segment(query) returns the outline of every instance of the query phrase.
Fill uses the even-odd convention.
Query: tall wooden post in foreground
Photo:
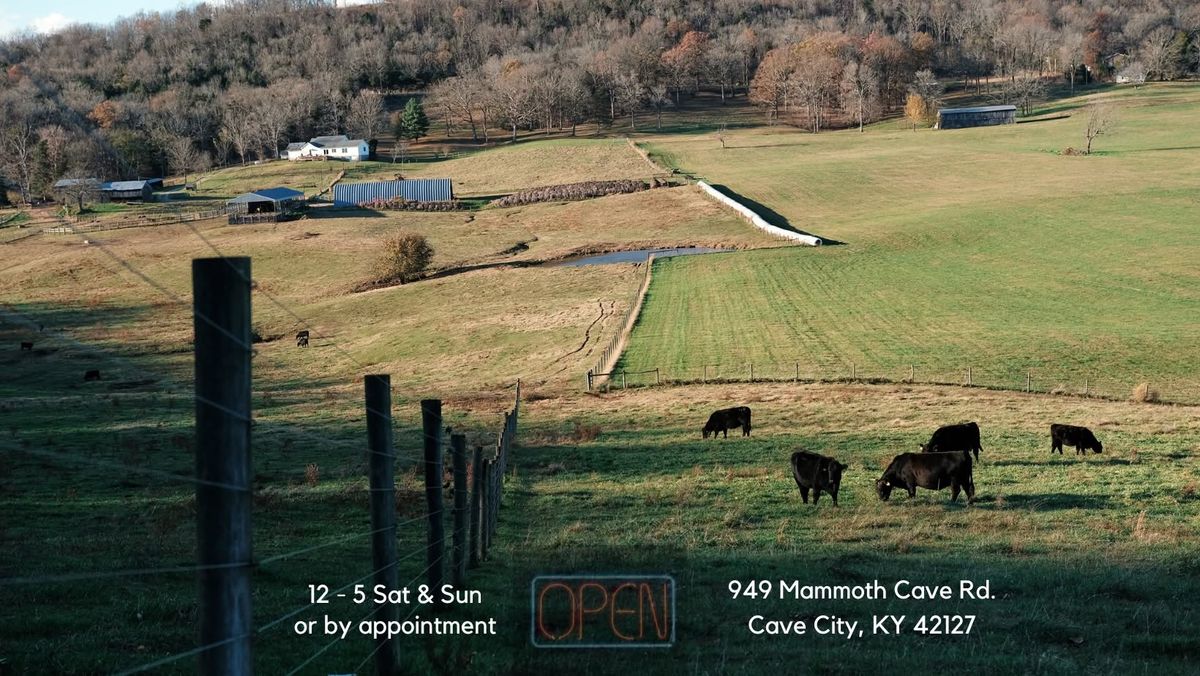
[[[194,259],[192,265],[195,333],[196,501],[199,580],[199,644],[214,646],[199,653],[198,671],[205,676],[236,676],[252,673],[251,538],[252,469],[250,451],[251,338],[250,261],[249,257]]]
[[[396,589],[399,585],[396,563],[396,534],[393,429],[391,415],[390,376],[386,375],[367,375],[364,380],[366,415],[368,434],[368,458],[370,493],[370,511],[372,535],[372,557],[375,585],[384,585],[386,589]],[[396,665],[395,640],[384,635],[376,638],[375,664],[377,676],[393,676]],[[397,607],[389,602],[378,606],[373,616],[374,621],[390,622],[398,620]]]
[[[441,589],[443,577],[444,533],[442,481],[442,426],[441,401],[436,399],[421,400],[422,422],[424,441],[424,470],[428,520],[427,565],[428,564],[428,583],[432,592],[437,593]]]

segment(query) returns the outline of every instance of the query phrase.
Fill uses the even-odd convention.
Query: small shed
[[[451,178],[431,178],[355,183],[338,183],[333,186],[333,200],[335,206],[349,207],[377,201],[391,201],[400,199],[413,202],[442,202],[454,200]]]
[[[285,213],[295,209],[304,198],[304,194],[299,191],[283,187],[277,187],[245,193],[227,201],[227,208],[232,212],[253,214],[264,213]]]
[[[977,107],[938,109],[938,129],[949,129],[996,125],[1015,124],[1016,109],[1015,105],[998,105]]]
[[[108,201],[123,201],[138,200],[149,201],[152,197],[153,191],[163,188],[163,179],[159,178],[124,181],[116,181],[105,183],[100,186],[100,191]]]
[[[299,209],[304,199],[304,194],[300,191],[282,187],[276,187],[242,194],[230,200],[226,204],[230,224],[277,221],[282,220]]]

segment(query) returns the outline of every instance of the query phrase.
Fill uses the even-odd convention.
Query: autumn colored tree
[[[914,132],[919,125],[929,124],[932,116],[932,109],[924,98],[919,94],[913,92],[908,95],[904,109],[905,117],[912,125]]]
[[[674,74],[679,82],[690,82],[693,87],[693,92],[698,89],[705,69],[709,38],[708,33],[692,30],[685,33],[676,45],[662,54],[661,60],[664,67]],[[678,103],[678,87],[676,93],[676,99]]]
[[[117,122],[120,115],[120,111],[118,105],[114,102],[110,100],[104,100],[99,103],[88,113],[87,117],[95,123],[99,127],[106,130],[111,129]]]
[[[755,72],[750,84],[749,99],[752,103],[765,109],[770,123],[777,122],[782,111],[786,110],[791,77],[793,70],[788,49],[783,46],[767,52]]]

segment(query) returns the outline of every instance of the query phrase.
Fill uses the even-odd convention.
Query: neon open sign
[[[675,642],[675,581],[669,575],[546,575],[533,578],[531,585],[531,641],[536,648],[652,648],[669,647]]]

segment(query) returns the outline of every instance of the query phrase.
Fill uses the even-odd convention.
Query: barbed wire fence
[[[870,383],[944,385],[997,390],[1074,396],[1100,399],[1189,404],[1200,404],[1200,381],[1152,376],[1122,376],[1076,368],[969,365],[951,365],[914,362],[895,366],[863,365],[852,362],[816,363],[807,360],[703,364],[698,366],[678,366],[625,368],[618,358],[616,366],[607,372],[589,372],[589,391],[607,391],[640,387],[728,383]]]
[[[477,446],[471,459],[466,455],[466,437],[443,426],[440,400],[421,401],[423,451],[411,464],[423,468],[426,508],[423,514],[397,522],[396,471],[398,456],[395,449],[390,377],[384,374],[363,377],[368,440],[360,449],[367,458],[371,528],[256,559],[252,556],[250,518],[255,490],[250,454],[250,430],[252,426],[250,361],[256,353],[251,337],[250,296],[254,287],[248,258],[227,258],[195,227],[191,228],[218,256],[194,261],[192,304],[102,244],[97,246],[124,269],[175,304],[189,308],[195,331],[196,470],[193,475],[59,450],[0,444],[6,458],[24,455],[70,466],[81,465],[193,485],[196,492],[198,555],[195,565],[171,565],[1,577],[0,587],[73,583],[93,580],[195,574],[200,580],[198,645],[118,672],[125,674],[151,672],[195,657],[203,674],[253,673],[252,641],[317,608],[312,602],[256,625],[252,617],[253,573],[291,559],[371,539],[372,571],[329,592],[336,595],[369,579],[390,589],[397,589],[397,566],[425,553],[425,566],[404,587],[426,578],[430,590],[440,589],[448,562],[454,587],[465,587],[468,570],[486,562],[497,528],[505,474],[518,427],[521,387],[518,379],[511,409],[506,412],[490,453]],[[0,308],[0,318],[40,340],[58,342],[116,365],[127,374],[154,384],[158,379],[126,358],[111,354],[62,333],[46,333],[41,323],[11,308]],[[452,541],[448,558],[444,533],[443,462],[447,434],[453,471]],[[392,673],[399,664],[392,638],[380,638],[355,671],[374,659],[377,673]],[[426,522],[426,544],[399,555],[395,549],[402,530],[415,537],[419,522]],[[292,433],[320,448],[346,446],[345,442],[307,431]],[[319,336],[300,315],[261,288],[257,291],[311,333]],[[373,603],[365,619],[396,620],[397,606]],[[287,674],[305,669],[340,641],[340,637],[314,651]],[[333,340],[325,341],[363,370],[368,367]],[[403,623],[424,604],[414,604]]]

